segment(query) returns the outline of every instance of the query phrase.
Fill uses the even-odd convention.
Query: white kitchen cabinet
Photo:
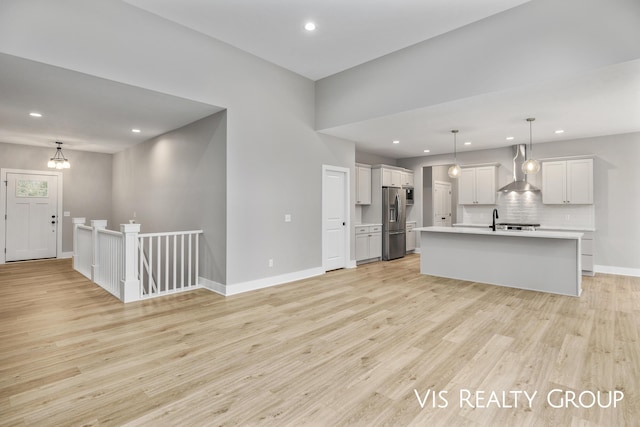
[[[544,204],[593,204],[593,159],[590,158],[586,159],[566,160],[548,161],[542,162],[542,200]]]
[[[382,254],[382,227],[379,223],[372,225],[360,225],[355,227],[355,238],[356,242],[355,249],[357,262],[369,260],[375,260],[380,258]]]
[[[413,252],[416,248],[416,231],[414,231],[414,230],[416,226],[416,222],[407,222],[406,227],[406,252]]]
[[[382,187],[402,187],[402,171],[393,169],[383,168],[382,171]]]
[[[371,205],[371,167],[367,165],[356,165],[356,205]]]
[[[496,166],[479,166],[481,167],[465,168],[461,168],[461,174],[459,178],[458,199],[458,204],[487,204],[491,205],[496,203],[497,182]]]
[[[414,173],[410,171],[405,171],[407,172],[401,172],[401,182],[402,186],[407,187],[414,187]]]

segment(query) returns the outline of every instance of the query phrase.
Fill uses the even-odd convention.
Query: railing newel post
[[[91,276],[91,280],[96,283],[96,278],[98,273],[99,267],[99,251],[100,249],[98,243],[98,230],[106,228],[107,224],[107,220],[91,220],[90,222],[92,229],[92,255]]]
[[[140,284],[138,273],[138,235],[140,231],[140,224],[133,224],[120,224],[120,230],[123,235],[123,277],[121,278],[120,297],[124,303],[139,300],[141,295]]]
[[[72,218],[73,230],[73,266],[74,270],[78,270],[78,258],[79,254],[78,249],[79,251],[78,242],[78,225],[85,225],[86,219],[80,217],[76,218]]]

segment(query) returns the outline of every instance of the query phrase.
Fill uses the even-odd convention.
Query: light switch
[[[291,222],[292,218],[291,219],[291,214],[285,214],[285,219],[284,217],[285,222]]]
[[[69,217],[70,215],[70,211],[64,211],[63,216],[65,217]]]

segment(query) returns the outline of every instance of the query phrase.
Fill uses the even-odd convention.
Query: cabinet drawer
[[[593,255],[593,240],[585,240],[584,237],[581,241],[581,250],[583,255]]]
[[[355,230],[355,234],[365,234],[369,233],[370,229],[370,227],[368,226],[357,226]]]
[[[373,233],[380,233],[382,230],[382,226],[370,226],[369,229],[370,232]]]
[[[593,256],[589,255],[582,255],[581,257],[581,261],[582,267],[581,265],[582,270],[591,271],[593,271]]]

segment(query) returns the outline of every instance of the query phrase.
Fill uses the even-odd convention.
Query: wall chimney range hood
[[[509,192],[513,191],[517,192],[536,191],[540,191],[538,188],[532,185],[527,182],[527,176],[523,171],[522,166],[526,160],[526,143],[512,146],[514,156],[513,161],[513,182],[512,182],[497,191],[505,192]]]

